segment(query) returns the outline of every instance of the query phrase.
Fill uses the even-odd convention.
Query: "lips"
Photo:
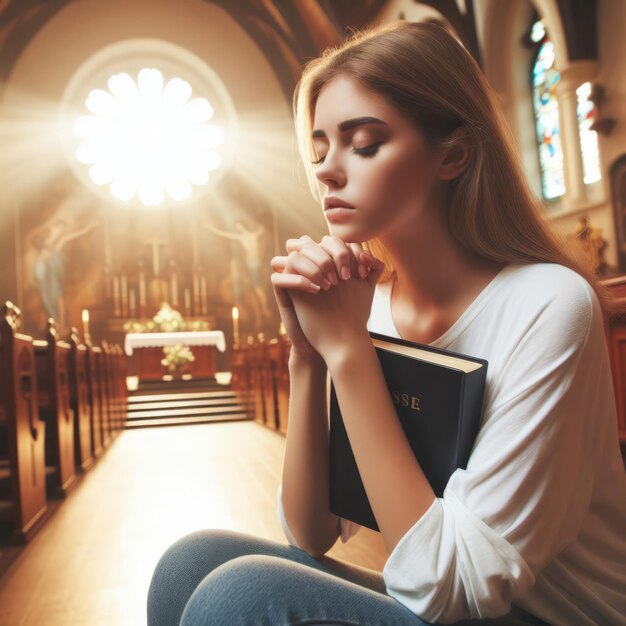
[[[349,203],[335,197],[329,196],[324,199],[324,210],[327,211],[331,209],[337,208],[348,209],[354,209],[355,207]]]

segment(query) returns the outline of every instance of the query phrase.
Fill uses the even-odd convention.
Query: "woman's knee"
[[[293,563],[279,557],[259,555],[248,555],[233,559],[217,568],[198,585],[186,605],[181,623],[187,626],[200,626],[204,624],[220,625],[245,624],[272,624],[281,623],[282,612],[289,611],[285,598],[294,597],[294,587],[302,589],[297,570]]]
[[[234,532],[222,530],[201,530],[186,535],[171,545],[160,558],[153,573],[147,598],[149,624],[169,623],[177,613],[179,619],[186,602],[200,581],[215,568],[237,555],[238,535]],[[156,619],[157,615],[169,615],[168,620]]]

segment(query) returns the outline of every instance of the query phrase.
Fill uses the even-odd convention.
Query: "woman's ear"
[[[438,176],[440,180],[453,180],[462,174],[468,166],[471,154],[471,146],[467,130],[463,126],[456,129],[444,140],[443,145],[444,154]]]

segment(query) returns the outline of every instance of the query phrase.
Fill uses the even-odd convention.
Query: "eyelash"
[[[352,150],[353,153],[365,158],[373,157],[377,153],[380,143],[376,143],[371,145],[360,148],[353,147]],[[322,157],[316,161],[312,161],[312,165],[318,165],[324,162],[324,157]]]

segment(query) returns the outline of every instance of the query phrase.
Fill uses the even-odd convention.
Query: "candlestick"
[[[237,305],[232,307],[233,331],[233,347],[237,348],[239,345],[239,313]]]

